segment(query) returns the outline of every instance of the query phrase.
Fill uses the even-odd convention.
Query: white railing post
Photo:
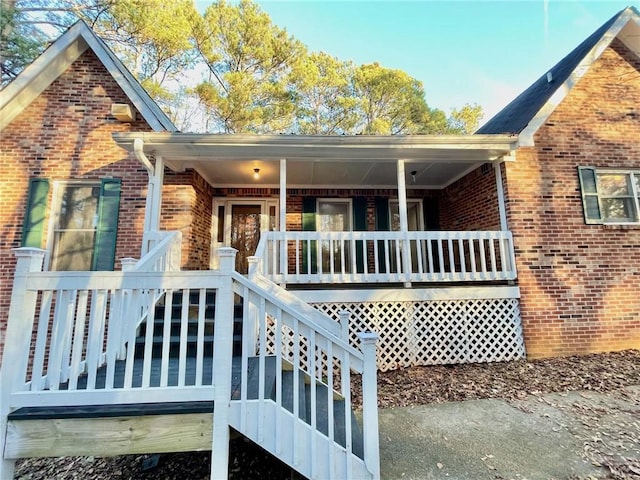
[[[248,297],[244,301],[244,308],[248,309],[248,315],[242,318],[247,318],[252,324],[245,328],[243,325],[243,336],[245,332],[249,332],[248,338],[243,338],[243,345],[249,346],[249,352],[256,352],[258,344],[258,316],[255,304],[249,302]],[[248,279],[253,282],[255,282],[257,276],[260,272],[260,265],[261,259],[257,256],[248,256]]]
[[[216,295],[213,366],[214,396],[211,472],[211,479],[228,479],[228,466],[230,431],[229,423],[232,369],[234,300],[232,273],[235,269],[235,259],[237,250],[229,247],[219,248],[220,266],[220,272],[225,275]]]
[[[37,297],[37,291],[27,291],[27,280],[29,272],[38,272],[42,270],[45,251],[37,248],[22,247],[14,250],[17,260],[8,318],[6,335],[2,342],[3,348],[2,368],[0,372],[0,456],[0,478],[13,478],[15,460],[5,460],[4,456],[7,427],[7,417],[10,407],[9,403],[11,395],[18,390],[24,390],[25,380],[27,370]]]
[[[120,260],[121,264],[121,268],[123,272],[127,272],[132,271],[135,267],[135,266],[139,259],[128,257],[127,258],[123,258]]]
[[[349,329],[350,319],[351,313],[347,310],[343,310],[339,312],[339,318],[341,329],[342,336],[342,340],[349,344],[350,343],[349,336]]]
[[[357,334],[360,340],[363,357],[362,389],[364,454],[364,461],[373,478],[373,479],[380,479],[379,434],[377,403],[377,376],[376,353],[376,345],[378,338],[378,334],[374,332],[362,332]]]
[[[259,273],[260,259],[258,256],[250,256],[247,258],[248,264],[248,276],[249,280],[254,281],[257,274]]]

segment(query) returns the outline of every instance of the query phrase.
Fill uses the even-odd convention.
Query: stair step
[[[299,399],[299,418],[311,425],[311,380],[308,374],[298,369],[299,381],[298,393]],[[324,384],[316,382],[316,427],[322,433],[328,436],[328,387]],[[345,419],[345,400],[333,392],[334,440],[341,446],[346,447],[346,436],[344,427]],[[293,386],[294,373],[292,365],[288,361],[283,361],[282,388],[282,407],[293,414],[294,395]],[[265,390],[264,397],[276,401],[276,356],[267,356],[265,360]],[[259,357],[250,357],[248,365],[248,384],[247,399],[258,399],[259,382]],[[352,429],[352,452],[360,458],[363,458],[364,452],[362,430],[354,413],[350,410]]]

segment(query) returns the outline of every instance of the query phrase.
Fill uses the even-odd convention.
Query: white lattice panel
[[[351,313],[350,338],[352,345],[358,346],[357,333],[363,331],[376,331],[380,337],[378,344],[378,368],[383,371],[404,367],[422,365],[503,361],[523,358],[525,354],[518,300],[514,298],[492,299],[455,300],[339,303],[319,303],[313,305],[338,321],[340,311],[346,310]]]

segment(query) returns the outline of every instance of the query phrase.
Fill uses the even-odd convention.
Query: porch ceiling
[[[286,159],[288,187],[390,187],[397,188],[397,159],[404,159],[407,188],[442,188],[483,163],[494,161],[510,154],[517,146],[517,137],[502,135],[442,136],[321,136],[149,133],[117,133],[112,136],[121,147],[133,152],[134,139],[140,139],[144,142],[143,152],[149,156],[162,156],[169,167],[177,171],[192,168],[196,169],[214,186],[279,186],[280,159]],[[254,178],[255,168],[259,169],[259,179]]]

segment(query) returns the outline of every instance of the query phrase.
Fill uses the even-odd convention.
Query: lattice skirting
[[[378,368],[382,371],[405,367],[423,365],[505,361],[523,358],[525,353],[518,298],[491,298],[486,299],[379,302],[335,303],[316,303],[312,305],[338,321],[340,312],[347,309],[351,314],[350,329],[350,339],[354,347],[358,345],[357,333],[363,331],[376,331],[380,337],[378,344]]]

